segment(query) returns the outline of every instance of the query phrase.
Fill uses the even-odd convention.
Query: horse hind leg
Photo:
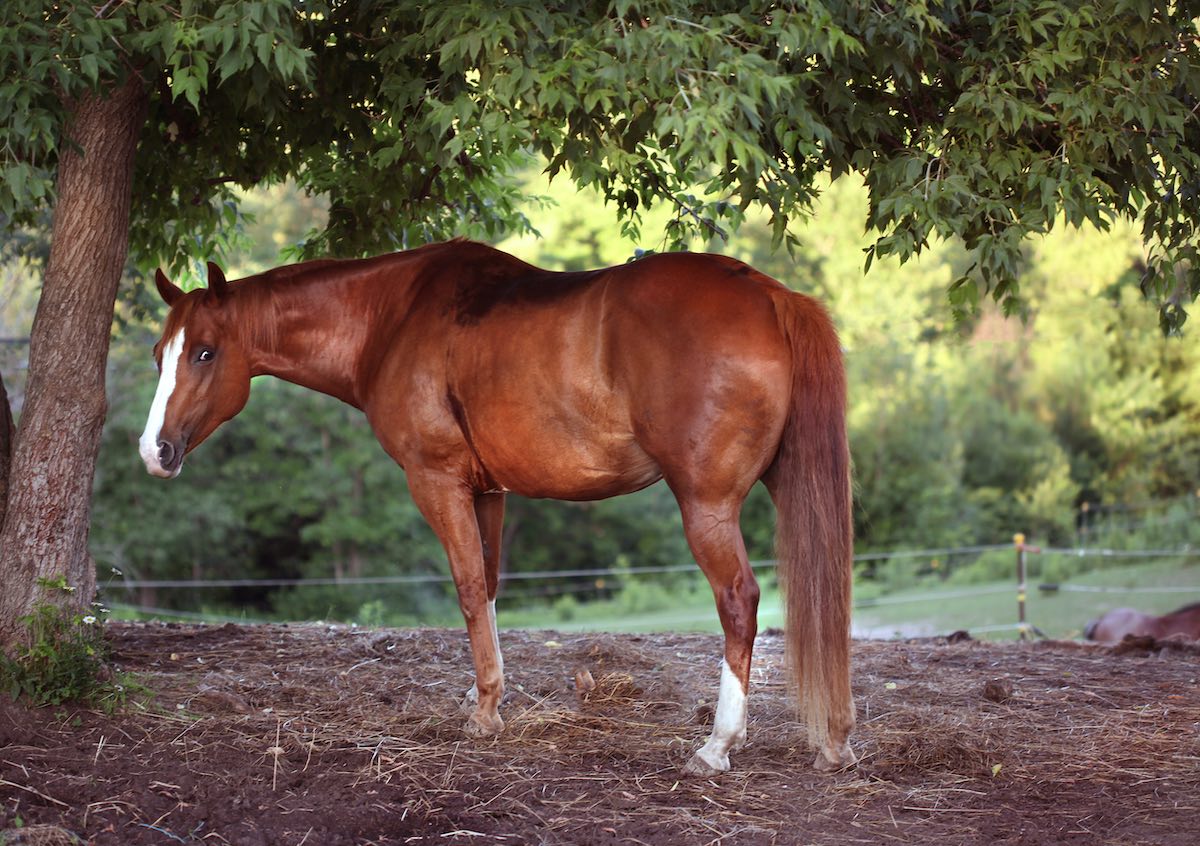
[[[485,581],[488,601],[487,608],[492,636],[501,675],[503,677],[503,658],[499,645],[495,606],[498,590],[501,550],[503,539],[503,523],[505,504],[505,494],[498,492],[476,495],[474,506],[481,539]],[[476,710],[479,699],[477,683],[473,683],[464,696],[461,707],[464,716],[468,716]]]
[[[717,706],[711,735],[685,766],[685,772],[692,775],[710,775],[730,769],[729,752],[745,742],[748,683],[753,646],[757,628],[757,612],[759,589],[749,565],[739,524],[740,500],[708,505],[692,501],[680,501],[685,533],[694,556],[711,584],[725,637],[725,646]]]

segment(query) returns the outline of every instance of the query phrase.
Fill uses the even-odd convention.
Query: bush
[[[552,608],[554,614],[557,620],[564,622],[574,619],[580,606],[578,601],[573,595],[567,594],[562,596],[553,603]]]
[[[47,602],[37,605],[32,613],[21,618],[28,631],[27,641],[9,655],[0,654],[0,685],[14,700],[24,696],[33,706],[54,705],[72,702],[96,706],[111,712],[125,700],[125,687],[106,665],[107,649],[101,622],[95,615],[84,615]],[[38,584],[50,590],[68,592],[72,591],[62,576],[52,580],[41,579]]]
[[[972,563],[955,567],[946,580],[948,584],[967,585],[1003,580],[1015,580],[1015,551],[1009,548],[985,551]]]
[[[354,616],[354,622],[360,625],[368,627],[380,627],[387,624],[386,608],[382,600],[377,599],[365,602]]]
[[[615,598],[622,612],[630,614],[646,613],[665,609],[670,607],[677,602],[677,596],[661,584],[655,582],[634,580],[626,582]]]

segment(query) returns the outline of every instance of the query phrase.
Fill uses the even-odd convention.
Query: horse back
[[[1193,640],[1200,640],[1200,603],[1192,603],[1160,618],[1160,623],[1162,630],[1160,637],[1181,636]]]

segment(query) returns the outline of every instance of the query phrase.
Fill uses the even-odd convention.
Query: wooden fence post
[[[1029,639],[1031,634],[1046,638],[1045,633],[1027,621],[1026,612],[1027,586],[1026,559],[1026,552],[1041,553],[1042,549],[1037,546],[1027,545],[1024,533],[1018,533],[1013,536],[1013,541],[1016,554],[1018,617],[1018,633],[1021,640]]]
[[[1016,551],[1017,596],[1018,608],[1018,638],[1025,641],[1028,637],[1028,628],[1026,620],[1026,593],[1027,589],[1026,580],[1025,535],[1021,533],[1016,533],[1013,538],[1014,546]]]

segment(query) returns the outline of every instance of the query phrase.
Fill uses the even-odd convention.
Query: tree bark
[[[141,81],[133,75],[123,86],[85,97],[71,104],[71,115],[60,149],[50,255],[31,334],[26,398],[13,443],[6,514],[0,534],[0,571],[5,587],[0,596],[0,647],[7,648],[22,635],[20,617],[45,600],[83,610],[95,596],[95,573],[87,548],[92,482],[106,408],[105,371],[115,300],[127,253],[133,169],[138,136],[145,119],[146,101]],[[65,576],[72,592],[46,591],[37,581]]]
[[[12,453],[12,447],[14,428],[11,407],[3,380],[2,374],[0,374],[0,528],[4,523],[8,494],[9,475]]]

